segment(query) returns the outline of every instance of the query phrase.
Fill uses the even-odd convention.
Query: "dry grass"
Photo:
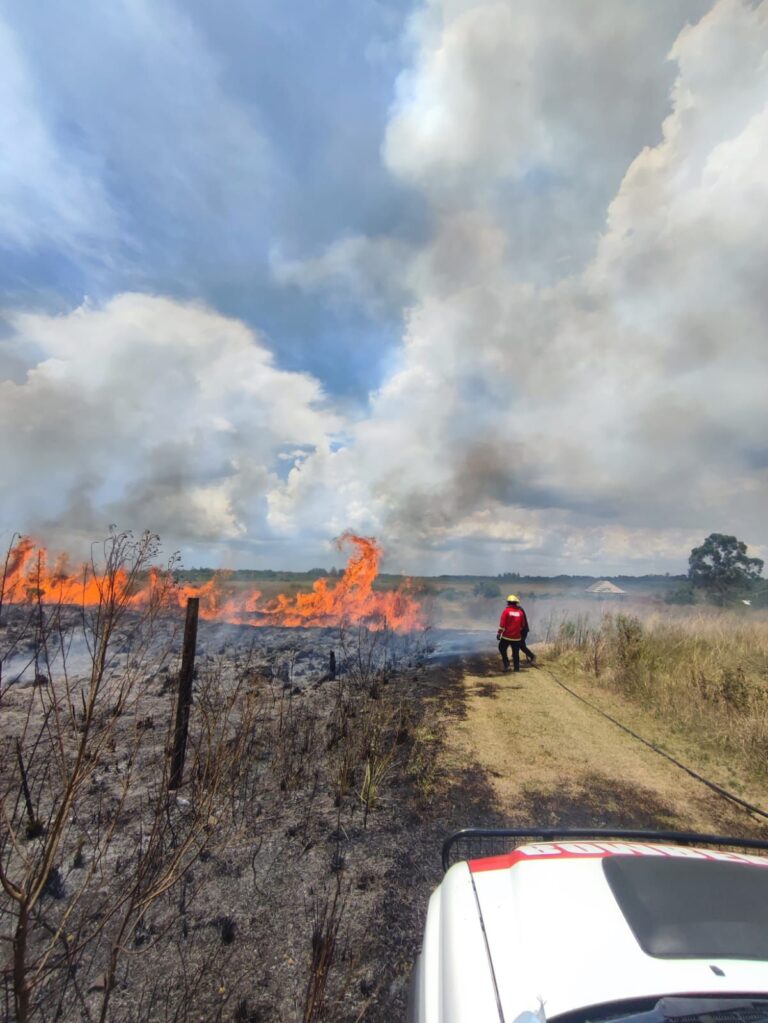
[[[598,685],[629,698],[664,721],[675,731],[697,736],[702,747],[716,752],[719,758],[736,761],[746,777],[757,779],[765,777],[768,758],[768,620],[754,617],[747,621],[739,613],[704,610],[673,617],[652,616],[645,621],[626,614],[607,615],[595,626],[585,618],[567,620],[552,628],[548,637],[552,655],[564,669],[585,673]]]

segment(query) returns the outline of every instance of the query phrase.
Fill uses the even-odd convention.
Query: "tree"
[[[713,533],[706,538],[701,546],[692,549],[689,559],[688,578],[694,586],[702,588],[715,603],[722,604],[751,590],[759,579],[764,564],[761,559],[748,556],[746,544],[738,540],[735,536]]]

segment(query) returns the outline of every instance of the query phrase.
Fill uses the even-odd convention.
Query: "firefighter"
[[[512,647],[513,665],[516,672],[520,670],[520,649],[525,652],[528,663],[533,663],[535,656],[526,645],[525,640],[529,630],[526,614],[520,605],[519,598],[511,593],[507,598],[507,605],[502,613],[497,634],[499,648],[505,671],[509,670],[508,648]]]

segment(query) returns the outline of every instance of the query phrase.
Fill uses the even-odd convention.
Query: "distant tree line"
[[[336,578],[342,573],[336,566],[329,569],[316,567],[304,572],[294,572],[283,570],[259,569],[238,569],[229,571],[228,574],[242,581],[253,581],[264,580],[283,582],[288,582],[310,578]],[[176,575],[180,580],[189,581],[206,581],[222,570],[205,567],[194,567],[187,569],[178,569]]]
[[[602,576],[625,589],[655,585],[667,589],[665,600],[671,604],[692,604],[704,600],[720,606],[742,603],[758,606],[768,606],[768,580],[762,578],[763,559],[748,556],[746,544],[732,535],[711,533],[701,545],[690,550],[688,574],[659,574]],[[521,584],[556,583],[571,587],[586,587],[596,580],[594,576],[561,574],[554,576],[527,575],[516,572],[504,572],[491,577],[468,574],[442,574],[431,578],[436,583],[471,583],[474,597],[497,599]],[[341,575],[341,569],[315,567],[303,573],[265,569],[242,569],[231,572],[238,580],[291,582],[328,577],[335,578]],[[206,581],[214,575],[214,569],[201,567],[178,571],[178,577],[183,580]],[[378,589],[397,584],[403,579],[400,575],[382,574],[377,579]],[[414,589],[428,592],[431,588],[425,580],[414,581]],[[450,596],[453,591],[440,591],[443,596]]]

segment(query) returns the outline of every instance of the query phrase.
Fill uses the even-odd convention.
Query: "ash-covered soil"
[[[299,688],[329,672],[331,652],[341,673],[345,663],[367,657],[370,669],[382,670],[400,665],[406,660],[428,660],[432,663],[448,661],[471,652],[487,649],[492,630],[469,630],[430,628],[416,633],[370,632],[362,626],[297,628],[270,626],[254,627],[224,624],[204,619],[199,620],[196,647],[197,671],[221,661],[247,656],[252,666]],[[43,637],[33,612],[11,606],[5,609],[0,630],[0,662],[2,686],[33,683],[38,676],[59,677],[65,670],[72,678],[90,674],[92,663],[91,627],[94,612],[73,608],[57,608],[55,626]],[[177,614],[164,614],[153,621],[151,630],[137,627],[141,616],[131,614],[121,620],[109,647],[107,672],[116,676],[139,657],[149,669],[165,673],[178,668],[183,638],[183,619]]]
[[[473,823],[497,824],[491,789],[475,764],[467,762],[446,779],[437,768],[446,720],[463,712],[463,663],[454,651],[478,639],[436,634],[403,637],[363,630],[252,628],[200,623],[184,785],[168,794],[167,775],[181,637],[178,619],[169,619],[142,631],[129,616],[113,635],[87,742],[87,762],[41,894],[33,909],[28,954],[31,1019],[107,1020],[390,1021],[404,1018],[407,983],[420,942],[428,896],[440,879],[440,845],[448,833]],[[45,639],[14,616],[0,634],[4,652],[0,775],[6,800],[14,804],[15,842],[5,833],[0,851],[7,876],[22,882],[50,841],[56,807],[83,740],[94,651],[93,636],[72,617]],[[31,829],[19,774],[19,747],[37,822],[44,830]],[[13,939],[18,913],[6,894],[2,906],[3,937]],[[7,1018],[14,1019],[9,959],[4,974]]]
[[[743,823],[658,758],[583,710],[538,670],[502,676],[491,633],[431,632],[409,636],[355,629],[289,629],[219,626],[201,621],[182,787],[169,792],[169,766],[181,645],[181,619],[124,614],[110,627],[67,610],[45,623],[32,611],[6,610],[0,632],[0,789],[6,816],[0,835],[0,863],[7,885],[0,897],[5,1018],[16,1019],[20,901],[10,893],[33,892],[23,967],[31,1020],[179,1021],[391,1023],[405,1018],[408,978],[419,948],[429,895],[441,878],[440,851],[444,837],[467,826],[649,826],[739,831]]]

